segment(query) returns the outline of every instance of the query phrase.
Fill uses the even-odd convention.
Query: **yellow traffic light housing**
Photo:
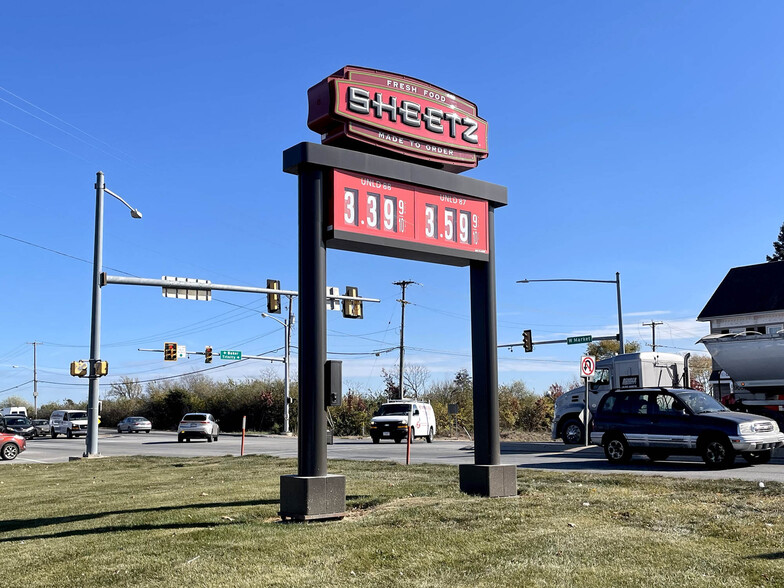
[[[342,311],[345,318],[359,319],[363,318],[363,303],[359,300],[343,300],[343,307]],[[346,286],[345,296],[358,297],[358,288],[356,287]]]
[[[108,362],[103,360],[96,360],[94,364],[95,368],[95,376],[106,376],[108,373]]]
[[[277,314],[281,313],[281,302],[279,293],[267,293],[267,312],[271,314]],[[280,290],[280,280],[267,279],[267,289]]]
[[[525,352],[531,352],[533,349],[532,334],[531,330],[523,330],[523,345]]]
[[[204,355],[205,357],[205,363],[210,364],[208,363],[212,363],[213,357],[213,351],[211,346],[206,346]]]
[[[81,360],[71,362],[70,367],[70,375],[77,377],[85,377],[87,374],[87,364]]]
[[[177,361],[178,357],[178,347],[176,342],[165,342],[164,345],[164,361]]]

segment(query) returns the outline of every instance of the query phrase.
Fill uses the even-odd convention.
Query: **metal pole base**
[[[465,493],[487,497],[508,497],[517,495],[516,474],[516,465],[491,465],[459,464],[460,490]]]
[[[284,520],[288,519],[299,521],[334,519],[342,519],[345,515],[346,494],[345,489],[345,476],[328,474],[324,476],[309,476],[285,475],[280,477],[280,510],[279,515]]]

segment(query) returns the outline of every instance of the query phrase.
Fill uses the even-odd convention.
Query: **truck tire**
[[[570,445],[580,444],[584,442],[584,428],[582,423],[576,419],[569,419],[564,424],[562,428],[562,438],[564,443]]]
[[[426,437],[426,442],[428,443],[432,443],[434,438],[434,434],[432,426],[429,430],[428,434]]]
[[[52,439],[56,439],[58,435],[56,431],[53,428],[50,432],[50,435]]]
[[[372,443],[376,444],[380,443],[380,438],[375,436],[371,436],[372,442]]]
[[[73,434],[71,429],[68,429],[66,433],[66,437],[69,439],[73,438]]]

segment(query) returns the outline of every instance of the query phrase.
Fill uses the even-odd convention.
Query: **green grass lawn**
[[[346,475],[348,516],[342,521],[282,524],[278,516],[280,475],[296,473],[295,461],[257,456],[204,459],[114,458],[49,465],[11,464],[0,469],[0,574],[6,587],[183,586],[191,587],[328,586],[476,586],[661,587],[784,586],[784,486],[737,481],[691,481],[664,478],[519,471],[517,497],[494,499],[465,496],[458,491],[458,467],[430,465],[405,466],[386,462],[330,461],[330,472]]]

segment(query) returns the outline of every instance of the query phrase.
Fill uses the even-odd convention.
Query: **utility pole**
[[[656,351],[656,340],[655,338],[656,326],[664,324],[664,322],[651,320],[651,323],[643,323],[643,326],[650,326],[652,329],[652,351]]]
[[[37,400],[38,396],[37,385],[37,346],[40,342],[35,341],[27,343],[33,345],[34,356],[33,371],[33,382],[34,414],[34,418],[37,418]]]
[[[400,335],[399,358],[399,390],[398,395],[401,400],[404,396],[404,381],[403,377],[404,371],[404,336],[405,314],[405,308],[408,303],[405,296],[407,286],[413,284],[421,285],[414,281],[410,280],[405,280],[401,281],[395,282],[393,284],[401,287],[402,291],[402,297],[397,301],[401,303],[401,322]]]

